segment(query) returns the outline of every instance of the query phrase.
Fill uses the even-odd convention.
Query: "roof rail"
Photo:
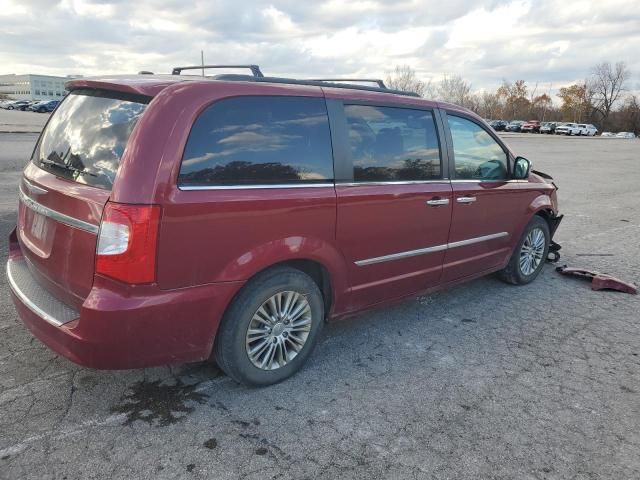
[[[372,83],[377,84],[379,88],[383,89],[387,89],[386,85],[384,84],[383,80],[379,79],[370,79],[348,78],[331,78],[327,79],[309,79],[310,81],[327,82],[353,82]]]
[[[207,77],[214,80],[235,81],[245,81],[271,83],[315,86],[369,91],[401,95],[405,96],[420,97],[417,93],[398,90],[362,85],[339,83],[333,83],[327,80],[313,80],[297,79],[274,77],[257,77],[249,75],[235,74],[221,74],[213,77]]]
[[[247,64],[245,65],[202,65],[179,67],[174,67],[172,71],[172,75],[179,75],[184,70],[201,70],[208,69],[231,68],[245,68],[251,71],[253,76],[259,78],[264,76],[261,71],[258,65]]]

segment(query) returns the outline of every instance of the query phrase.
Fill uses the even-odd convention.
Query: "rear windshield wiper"
[[[70,165],[59,163],[51,160],[45,159],[41,159],[39,163],[53,166],[79,174],[91,176],[96,177],[97,175],[93,173],[83,170],[77,168]]]

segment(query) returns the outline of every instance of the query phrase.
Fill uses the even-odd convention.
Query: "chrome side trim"
[[[441,179],[428,180],[408,181],[380,181],[358,182],[336,182],[336,186],[374,186],[397,185],[434,184],[448,184],[449,180],[446,178]]]
[[[6,272],[9,285],[13,292],[24,305],[30,310],[47,322],[59,328],[70,320],[62,321],[56,318],[41,308],[28,297],[20,288],[17,284],[16,280],[13,275],[12,272],[14,261],[9,259],[6,266]]]
[[[54,210],[39,203],[29,197],[20,188],[19,193],[20,201],[26,206],[36,212],[53,219],[62,223],[88,232],[93,234],[97,234],[99,230],[98,226],[75,218]]]
[[[508,232],[500,232],[498,233],[492,234],[460,241],[448,243],[448,248],[450,249],[482,242],[509,236]]]
[[[214,190],[240,190],[263,189],[278,189],[301,188],[325,188],[337,186],[367,186],[390,185],[436,184],[449,184],[449,179],[445,179],[413,181],[390,181],[368,182],[339,182],[334,183],[300,184],[269,184],[247,185],[222,185],[200,186],[178,186],[178,190],[185,191]]]
[[[358,266],[363,266],[395,260],[426,254],[442,251],[447,249],[447,244],[415,250],[402,252],[368,259],[357,261],[354,263]]]
[[[497,233],[469,239],[426,248],[402,252],[356,261],[354,262],[358,266],[363,266],[390,261],[407,258],[420,255],[438,252],[441,251],[491,240],[505,237],[510,235],[506,232]]]
[[[302,188],[334,188],[334,183],[311,183],[309,184],[274,184],[252,185],[222,185],[200,186],[178,186],[178,189],[182,191],[216,190],[242,190],[265,189],[279,189]]]
[[[452,179],[450,183],[529,183],[528,180],[512,179]]]

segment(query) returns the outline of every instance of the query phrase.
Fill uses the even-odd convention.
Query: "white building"
[[[0,75],[0,94],[6,94],[10,99],[21,100],[61,100],[65,93],[64,83],[74,77],[66,77],[28,74],[22,75],[8,74],[10,75]]]

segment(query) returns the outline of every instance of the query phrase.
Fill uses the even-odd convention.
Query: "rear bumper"
[[[19,316],[32,333],[47,346],[57,353],[80,365],[101,369],[139,368],[175,363],[205,360],[209,357],[219,322],[229,301],[241,286],[240,282],[213,284],[176,290],[163,291],[154,286],[134,287],[123,285],[106,278],[96,277],[93,288],[74,318],[64,317],[64,323],[60,323],[59,310],[46,311],[58,301],[47,297],[45,302],[40,299],[29,298],[35,290],[23,287],[29,282],[23,278],[20,283],[10,279],[12,298]],[[7,264],[7,272],[9,277],[25,264],[19,264],[27,260],[13,252]],[[41,292],[46,297],[48,293]]]

